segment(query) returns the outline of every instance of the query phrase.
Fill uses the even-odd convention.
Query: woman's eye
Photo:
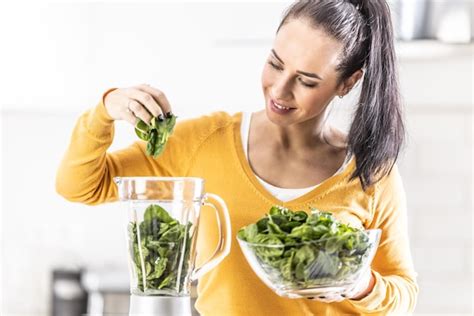
[[[305,86],[310,87],[314,87],[317,85],[315,84],[309,84],[303,82],[303,81],[299,81]]]
[[[278,70],[283,70],[272,62],[270,61],[267,63],[269,64],[274,68]]]
[[[270,61],[267,63],[270,64],[273,68],[278,70],[280,71],[283,69],[279,67],[272,62]],[[316,86],[316,84],[308,84],[300,80],[301,83],[305,86],[311,88]]]

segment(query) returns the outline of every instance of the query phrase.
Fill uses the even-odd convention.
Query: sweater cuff
[[[376,310],[378,306],[382,303],[385,298],[386,294],[386,286],[385,282],[380,274],[372,269],[372,273],[375,279],[375,283],[373,288],[371,292],[365,297],[359,300],[347,300],[360,311],[364,313],[368,313]]]
[[[114,120],[108,113],[106,107],[105,109],[104,100],[106,95],[117,88],[111,88],[106,91],[102,96],[100,102],[93,108],[89,112],[87,119],[87,129],[89,133],[97,138],[107,140],[107,141],[113,138],[114,130]]]

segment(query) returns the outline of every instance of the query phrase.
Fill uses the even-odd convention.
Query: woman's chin
[[[276,125],[284,127],[289,125],[289,121],[286,119],[280,117],[276,117],[274,113],[272,113],[267,110],[265,112],[266,119],[270,122]]]

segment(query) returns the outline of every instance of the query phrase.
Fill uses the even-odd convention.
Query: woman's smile
[[[295,108],[286,107],[274,102],[273,99],[269,99],[268,105],[270,109],[271,110],[276,113],[279,114],[283,115],[288,114],[297,109]]]

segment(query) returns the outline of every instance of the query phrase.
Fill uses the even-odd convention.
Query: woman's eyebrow
[[[314,73],[312,73],[301,71],[297,71],[297,73],[313,78],[320,79],[318,80],[323,80],[320,76]],[[271,51],[275,58],[278,59],[284,66],[284,63],[282,59],[278,56],[274,49],[271,50]]]

